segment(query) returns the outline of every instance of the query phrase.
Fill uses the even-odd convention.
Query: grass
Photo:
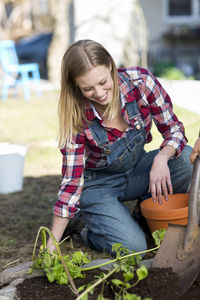
[[[55,174],[60,174],[61,170],[61,155],[59,150],[57,147],[57,141],[56,141],[58,130],[57,123],[57,104],[59,95],[57,91],[43,92],[42,97],[37,98],[34,94],[28,103],[21,98],[10,98],[5,102],[0,102],[0,142],[5,142],[28,145],[27,156],[26,154],[24,173],[25,176],[35,176]],[[198,135],[199,125],[199,114],[175,106],[174,110],[180,120],[184,123],[189,143],[192,147]],[[158,148],[162,140],[161,136],[154,125],[152,129],[153,139],[151,143],[146,145],[147,150]]]
[[[57,113],[58,91],[53,91],[49,92],[44,92],[41,98],[39,98],[33,95],[32,99],[28,102],[27,102],[20,98],[10,98],[5,102],[0,102],[0,133],[1,131],[0,142],[7,142],[17,144],[28,145],[28,148],[25,163],[25,168],[24,173],[27,175],[60,174],[61,162],[61,156],[58,149],[56,140],[58,131],[57,126]]]

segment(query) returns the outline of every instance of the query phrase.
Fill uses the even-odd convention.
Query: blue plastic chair
[[[16,87],[18,84],[22,84],[24,92],[24,99],[28,101],[30,98],[29,80],[33,80],[39,83],[40,79],[39,66],[37,63],[19,64],[18,57],[17,55],[14,41],[10,40],[4,40],[0,42],[0,59],[4,74],[2,89],[2,93],[1,97],[2,101],[6,100],[8,96],[8,89],[12,86]],[[37,92],[39,96],[42,92],[39,90],[39,86],[37,83]],[[11,81],[12,78],[12,83]]]

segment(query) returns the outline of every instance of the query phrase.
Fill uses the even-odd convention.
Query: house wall
[[[143,10],[145,17],[147,26],[148,34],[148,44],[149,50],[155,50],[159,47],[161,46],[161,38],[162,34],[166,31],[166,25],[163,19],[162,8],[162,0],[141,0],[137,1],[139,2]]]
[[[138,0],[143,10],[147,25],[148,35],[148,42],[149,50],[155,50],[159,48],[163,48],[165,47],[170,48],[175,46],[180,41],[171,41],[163,36],[165,33],[169,32],[170,28],[175,30],[179,28],[180,25],[192,27],[192,26],[199,25],[200,27],[200,18],[194,21],[194,20],[189,21],[187,18],[183,21],[171,20],[167,19],[164,13],[165,0]],[[181,47],[185,48],[195,46],[199,46],[199,38],[195,39],[181,40]]]

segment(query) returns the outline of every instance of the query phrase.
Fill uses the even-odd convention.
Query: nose
[[[103,87],[95,87],[95,96],[99,98],[103,97],[105,93],[103,89],[101,88]]]

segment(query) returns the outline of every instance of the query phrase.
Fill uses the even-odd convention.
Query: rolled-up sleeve
[[[187,142],[187,137],[186,139],[183,123],[179,121],[177,117],[173,111],[173,106],[170,97],[164,89],[156,78],[149,72],[146,81],[146,89],[148,102],[150,106],[151,115],[159,131],[162,135],[164,140],[159,148],[162,148],[167,145],[171,146],[177,151],[175,156],[179,156]]]
[[[68,145],[61,149],[61,152],[63,156],[62,171],[62,181],[58,192],[58,196],[57,200],[55,204],[53,213],[58,216],[72,218],[79,209],[79,199],[82,191],[84,180],[84,175],[83,177],[85,162],[85,153],[84,138],[77,137],[73,139],[72,144]]]

